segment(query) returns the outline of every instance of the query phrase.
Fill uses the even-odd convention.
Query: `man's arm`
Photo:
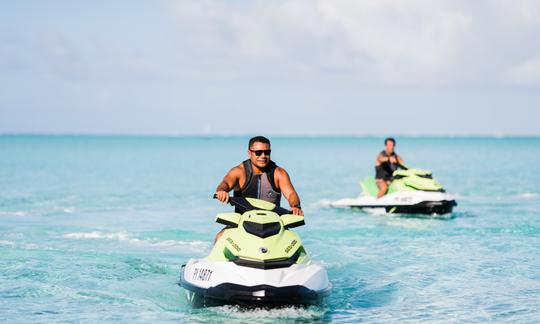
[[[224,203],[228,202],[229,196],[229,192],[234,189],[234,188],[238,183],[240,175],[242,171],[240,167],[236,166],[229,171],[224,177],[216,189],[216,195],[218,200]]]
[[[404,161],[401,157],[402,156],[396,155],[397,156],[397,160],[398,162],[401,166],[405,166],[405,162]]]
[[[304,214],[300,206],[300,199],[292,184],[289,176],[287,172],[282,168],[277,167],[275,171],[275,176],[276,184],[282,193],[284,197],[288,200],[291,210],[294,215],[304,215]]]

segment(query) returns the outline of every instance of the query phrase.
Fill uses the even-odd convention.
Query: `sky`
[[[18,0],[0,3],[0,133],[192,135],[239,135],[254,134],[277,135],[441,135],[540,136],[540,0],[284,0],[220,1],[203,0],[105,1]]]

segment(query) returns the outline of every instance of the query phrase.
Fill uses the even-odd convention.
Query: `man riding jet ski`
[[[206,258],[198,260],[191,259],[181,270],[180,285],[187,290],[189,300],[196,306],[206,306],[223,304],[266,305],[317,304],[331,291],[332,286],[328,279],[326,270],[322,266],[312,263],[297,234],[288,229],[304,225],[304,215],[294,215],[289,211],[269,202],[252,198],[229,197],[229,203],[237,209],[245,211],[244,213],[221,213],[216,216],[216,221],[227,226],[216,242],[210,254]]]
[[[429,214],[441,214],[451,213],[453,208],[457,204],[453,197],[447,194],[441,185],[433,179],[431,171],[425,170],[408,168],[394,171],[386,195],[376,198],[380,190],[374,177],[368,177],[361,182],[363,193],[357,198],[346,198],[330,203],[334,207],[371,209],[382,210],[388,213]]]
[[[303,215],[299,196],[293,186],[290,178],[286,170],[278,165],[270,158],[271,154],[271,144],[269,139],[263,136],[255,136],[249,140],[247,154],[248,158],[236,166],[230,169],[216,188],[216,196],[218,200],[224,203],[228,202],[229,196],[229,192],[233,191],[234,197],[254,198],[263,200],[280,206],[282,194],[287,200],[291,208],[291,214],[298,215]],[[215,242],[223,234],[223,230],[216,234]],[[244,210],[236,208],[236,212],[243,214]]]
[[[396,140],[390,137],[384,140],[385,148],[377,155],[375,167],[375,178],[369,177],[361,182],[363,193],[359,198],[348,198],[336,201],[330,204],[335,207],[352,207],[381,210],[390,213],[446,214],[452,211],[453,207],[457,205],[454,199],[447,194],[441,185],[432,178],[431,171],[407,168],[401,156],[395,152]]]

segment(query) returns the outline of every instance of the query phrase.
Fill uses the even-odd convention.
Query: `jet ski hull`
[[[432,214],[441,215],[451,213],[453,209],[457,204],[455,200],[449,195],[445,193],[439,192],[413,191],[409,192],[395,193],[386,195],[378,199],[372,196],[364,195],[357,198],[348,198],[336,201],[331,204],[333,207],[344,208],[375,209],[379,209],[383,210],[387,213],[414,214]]]
[[[384,208],[386,213],[407,214],[414,214],[441,215],[451,213],[453,209],[453,207],[458,204],[453,200],[449,201],[427,201],[423,202],[413,205],[390,205],[382,207],[381,206],[359,205],[350,205],[349,207],[353,208],[366,209],[375,209]]]
[[[265,270],[239,266],[231,262],[217,262],[201,260],[191,260],[182,267],[179,284],[187,291],[188,297],[193,306],[198,307],[228,304],[237,304],[245,306],[311,305],[320,303],[331,291],[331,284],[328,280],[326,272],[323,267],[315,264],[302,265],[298,264],[285,268]]]

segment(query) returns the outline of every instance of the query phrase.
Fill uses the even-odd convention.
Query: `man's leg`
[[[225,227],[217,233],[214,240],[214,244],[216,243],[219,238],[223,235],[225,229],[229,228],[227,227]]]
[[[379,198],[385,195],[388,188],[388,185],[386,181],[382,179],[376,179],[376,183],[379,189],[379,191],[377,195],[377,198]]]

